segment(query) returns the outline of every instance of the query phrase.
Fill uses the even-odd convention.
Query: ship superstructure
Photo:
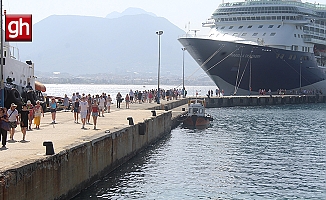
[[[211,28],[209,35],[202,37],[193,37],[188,34],[178,39],[208,75],[212,78],[219,88],[230,94],[239,94],[258,93],[259,89],[270,89],[274,92],[280,89],[294,91],[320,91],[326,94],[326,84],[325,79],[326,67],[326,5],[308,3],[304,3],[299,0],[248,0],[243,2],[227,3],[221,4],[203,26]]]

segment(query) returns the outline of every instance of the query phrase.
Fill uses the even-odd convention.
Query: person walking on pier
[[[56,115],[57,103],[55,99],[56,98],[52,98],[50,104],[50,110],[52,117],[52,124],[53,124],[57,123],[55,122],[56,118]]]
[[[112,99],[110,95],[108,93],[107,100],[107,112],[110,113],[110,107],[112,103]]]
[[[86,118],[87,114],[88,106],[88,102],[86,102],[86,98],[83,96],[79,106],[80,108],[80,112],[82,124],[82,129],[85,129]]]
[[[28,119],[29,123],[29,125],[28,130],[32,130],[31,126],[32,124],[32,122],[34,118],[34,111],[33,106],[30,100],[28,100],[27,103],[27,108],[29,111]]]
[[[100,117],[102,113],[102,117],[104,117],[104,112],[106,101],[106,100],[102,94],[99,99],[99,115]]]
[[[126,109],[129,109],[129,105],[130,99],[129,94],[126,94],[125,100],[126,104]]]
[[[74,118],[74,122],[78,124],[78,117],[80,109],[79,111],[80,108],[78,107],[80,107],[79,102],[80,104],[79,99],[80,98],[76,98],[76,100],[74,104],[73,105]]]
[[[120,108],[120,105],[122,101],[122,96],[120,92],[118,92],[118,94],[116,96],[117,104],[117,108]]]
[[[94,127],[94,131],[96,128],[98,113],[99,109],[98,108],[97,100],[95,99],[93,104],[92,105],[92,112]]]
[[[28,116],[30,111],[31,110],[27,109],[27,105],[25,104],[24,104],[21,111],[19,115],[20,117],[20,123],[21,131],[23,135],[22,141],[24,142],[25,140],[26,133],[28,126],[28,122],[29,116]]]
[[[0,140],[2,140],[2,148],[6,148],[7,136],[7,130],[3,129],[1,125],[0,130]],[[5,109],[1,107],[0,108],[0,119],[1,123],[8,123],[8,117]]]
[[[65,111],[66,112],[69,106],[69,99],[66,93],[63,101],[63,103]]]
[[[91,125],[90,121],[90,117],[92,112],[92,100],[93,99],[89,98],[90,96],[89,94],[89,96],[87,99],[88,106],[87,111],[86,121],[88,121],[86,123],[90,125]]]
[[[36,127],[34,128],[39,129],[41,128],[39,127],[40,125],[40,123],[42,113],[44,118],[44,112],[39,100],[38,101],[37,99],[36,104],[34,108],[34,123]]]
[[[18,116],[19,116],[17,108],[16,110],[17,105],[14,103],[12,103],[10,108],[7,112],[8,118],[10,125],[10,140],[13,141],[14,141],[14,140],[13,136],[14,138],[15,129],[17,126],[18,123],[19,125],[19,120]]]

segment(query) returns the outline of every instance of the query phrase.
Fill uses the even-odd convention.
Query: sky
[[[78,15],[91,16],[104,17],[108,14],[115,11],[121,12],[130,7],[140,8],[148,12],[151,12],[160,17],[164,17],[177,26],[185,31],[197,29],[204,31],[207,29],[201,27],[201,23],[207,20],[222,1],[223,0],[146,0],[2,0],[4,10],[6,10],[8,14],[32,14],[33,25],[34,24],[51,15]],[[231,0],[229,1],[225,0],[225,2],[229,2],[244,1],[242,0]],[[318,3],[326,4],[326,0],[319,0]],[[310,2],[315,2],[311,0],[307,0]]]

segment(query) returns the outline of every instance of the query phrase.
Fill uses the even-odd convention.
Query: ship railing
[[[179,36],[179,38],[207,38],[210,36],[206,35],[201,35],[195,34],[197,35],[193,34],[188,34],[190,33]]]

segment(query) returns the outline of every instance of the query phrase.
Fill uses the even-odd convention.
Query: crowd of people
[[[34,107],[32,104],[30,100],[28,100],[27,103],[22,105],[22,108],[20,112],[18,112],[17,107],[18,106],[14,103],[13,102],[8,110],[4,107],[0,107],[0,118],[1,122],[0,131],[1,136],[0,138],[2,142],[2,148],[6,148],[7,136],[9,130],[9,140],[7,141],[15,141],[14,138],[15,131],[18,125],[20,125],[21,130],[22,134],[22,142],[25,142],[26,132],[28,130],[32,130],[32,122],[34,119],[35,129],[39,129],[42,113],[44,118],[44,114],[40,101],[36,101],[36,105]]]
[[[119,92],[115,95],[114,99],[109,94],[103,93],[101,95],[79,94],[79,92],[73,93],[70,98],[66,94],[62,100],[63,108],[65,112],[69,111],[73,112],[74,123],[79,124],[81,121],[82,127],[80,128],[85,129],[85,124],[92,125],[96,130],[97,124],[97,117],[105,117],[105,113],[110,113],[112,104],[116,101],[116,107],[121,109],[121,104],[124,100],[126,109],[130,109],[130,104],[155,103],[158,99],[158,89],[144,90],[143,91],[130,89],[130,90],[127,94],[123,95]],[[4,107],[0,107],[0,118],[1,122],[0,133],[0,138],[2,142],[2,148],[6,148],[7,137],[7,132],[9,132],[9,141],[15,141],[14,137],[17,126],[20,125],[20,129],[22,133],[22,142],[26,141],[26,132],[35,129],[40,129],[41,119],[45,111],[41,105],[40,101],[36,101],[36,105],[33,105],[29,99],[25,105],[24,103],[21,109],[17,109],[17,105],[13,103],[8,110]],[[166,89],[168,90],[161,89],[159,98],[163,100],[175,100],[187,94],[187,90],[177,89]],[[47,106],[51,114],[52,124],[56,124],[56,113],[60,105],[59,104],[56,98],[52,97]],[[6,131],[2,124],[8,124],[10,128]],[[35,127],[31,127],[34,121]],[[91,116],[93,120],[91,124]]]

